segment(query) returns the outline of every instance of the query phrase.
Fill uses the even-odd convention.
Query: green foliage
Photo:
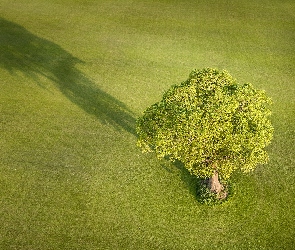
[[[273,132],[273,128],[268,118],[271,112],[268,107],[271,101],[262,90],[257,90],[250,84],[239,85],[231,75],[225,71],[221,72],[215,69],[206,68],[206,69],[192,71],[188,79],[179,85],[172,86],[164,95],[162,100],[149,107],[137,121],[138,145],[144,151],[155,151],[159,158],[166,157],[173,161],[178,160],[182,162],[189,171],[199,177],[204,178],[211,177],[217,170],[222,179],[228,179],[237,168],[245,172],[253,170],[257,164],[267,163],[268,156],[264,148],[270,143]]]

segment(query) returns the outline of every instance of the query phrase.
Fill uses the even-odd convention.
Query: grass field
[[[238,1],[190,0],[179,1],[173,0],[98,0],[1,0],[0,7],[0,234],[0,249],[41,250],[54,249],[229,249],[295,249],[295,200],[294,196],[295,160],[295,3],[291,0],[242,0]],[[270,160],[268,165],[260,166],[250,175],[233,175],[234,196],[222,205],[211,207],[197,203],[194,178],[185,171],[164,161],[158,161],[154,155],[143,155],[136,146],[135,120],[147,107],[161,98],[164,90],[186,79],[192,68],[214,67],[228,70],[240,83],[251,82],[256,88],[265,89],[274,102],[272,119],[275,130],[274,139],[268,149]]]

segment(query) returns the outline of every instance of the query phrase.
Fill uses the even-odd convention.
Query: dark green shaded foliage
[[[219,199],[217,195],[218,194],[212,193],[209,189],[207,184],[208,180],[209,179],[200,178],[194,175],[190,174],[190,173],[181,162],[177,161],[176,160],[173,164],[176,168],[180,170],[181,175],[181,179],[190,193],[199,203],[207,205],[217,205],[229,200],[234,194],[234,182],[233,184],[231,180],[224,181],[226,180],[222,180],[222,185],[224,186],[224,190],[227,194],[226,198],[224,199]]]
[[[221,204],[229,200],[234,194],[234,187],[230,180],[224,181],[226,180],[221,181],[221,185],[222,184],[224,188],[223,193],[224,191],[227,195],[224,199],[220,199],[216,193],[211,192],[205,180],[201,178],[196,178],[196,185],[195,183],[196,189],[196,199],[197,199],[199,203],[209,205],[216,205]]]

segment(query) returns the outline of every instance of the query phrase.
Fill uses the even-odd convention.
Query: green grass
[[[95,0],[32,0],[28,1],[2,0],[0,12],[0,249],[166,249],[293,249],[295,241],[294,157],[295,151],[295,75],[294,71],[295,5],[292,0],[203,1],[143,0],[137,1]],[[164,161],[158,161],[154,155],[143,155],[135,144],[134,121],[146,107],[159,100],[165,89],[184,80],[192,68],[216,67],[227,70],[242,83],[249,82],[267,91],[274,101],[272,118],[275,129],[274,142],[267,148],[271,159],[268,165],[260,166],[250,175],[235,174],[232,181],[235,194],[224,204],[212,207],[200,204],[196,199],[195,180],[187,172]]]

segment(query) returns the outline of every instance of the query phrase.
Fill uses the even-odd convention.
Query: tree
[[[217,194],[217,197],[223,198],[222,192],[224,187],[220,180],[227,180],[235,170],[239,169],[245,172],[250,172],[259,164],[267,163],[268,157],[265,148],[272,140],[273,128],[269,119],[271,99],[267,97],[264,91],[255,89],[250,83],[241,85],[226,71],[219,71],[215,69],[207,68],[202,70],[195,70],[191,72],[188,79],[180,84],[172,86],[163,96],[161,100],[145,110],[142,116],[138,118],[136,128],[138,136],[137,145],[145,152],[154,151],[159,158],[167,158],[172,161],[181,161],[190,173],[207,180],[207,185],[211,192]]]

